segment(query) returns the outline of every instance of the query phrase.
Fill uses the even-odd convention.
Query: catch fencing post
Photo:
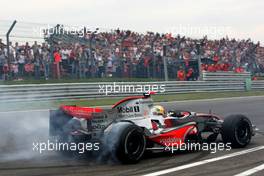
[[[166,45],[164,45],[163,48],[163,58],[164,72],[165,81],[168,81],[168,74],[167,65],[166,50]]]
[[[201,57],[199,53],[198,58],[198,62],[199,76],[199,80],[202,81],[203,79],[203,73],[201,65]]]
[[[8,63],[9,71],[11,69],[10,62],[11,64],[10,59],[10,50],[9,46],[10,48],[9,43],[9,38],[10,34],[14,27],[17,22],[16,20],[14,21],[13,22],[8,31],[6,34],[6,38],[7,44],[6,42],[7,46],[7,51]]]

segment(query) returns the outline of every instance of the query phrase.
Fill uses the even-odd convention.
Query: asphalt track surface
[[[155,153],[144,158],[140,163],[133,165],[124,165],[111,161],[98,159],[98,156],[65,157],[55,152],[45,152],[41,154],[37,151],[33,151],[32,142],[45,141],[48,136],[48,111],[44,110],[38,111],[28,111],[0,113],[0,176],[24,175],[26,176],[35,175],[44,176],[61,175],[68,176],[72,175],[77,176],[84,176],[91,175],[95,176],[102,175],[144,175],[148,174],[153,175],[159,175],[159,171],[167,171],[172,168],[171,172],[165,172],[165,175],[198,176],[196,175],[226,176],[239,174],[245,171],[253,171],[253,176],[264,176],[263,166],[264,162],[264,135],[258,134],[254,137],[250,145],[243,149],[233,149],[230,151],[218,151],[214,154],[207,151],[189,152],[163,153]],[[175,109],[188,110],[200,112],[208,112],[210,108],[213,113],[225,116],[238,113],[247,115],[260,130],[264,132],[264,97],[247,97],[245,98],[233,98],[229,99],[192,101],[167,103],[162,103],[169,109]],[[217,160],[217,158],[244,151],[246,152],[232,157]],[[256,149],[257,146],[261,148],[252,152],[247,152],[248,149]],[[200,163],[200,165],[192,166],[191,163]],[[259,172],[253,169],[259,166]],[[214,160],[211,162],[207,162],[209,158]]]

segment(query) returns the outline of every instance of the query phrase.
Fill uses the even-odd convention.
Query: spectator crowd
[[[170,34],[162,34],[150,32],[143,34],[130,31],[123,31],[118,29],[110,32],[87,32],[84,37],[80,37],[66,34],[55,34],[48,37],[45,43],[39,44],[36,41],[32,46],[28,43],[23,44],[10,42],[8,55],[7,46],[0,40],[0,79],[12,79],[21,80],[26,78],[45,79],[66,77],[67,78],[100,78],[104,77],[137,78],[163,78],[164,72],[164,56],[166,60],[169,78],[179,80],[196,80],[199,74],[198,60],[201,59],[201,69],[207,71],[213,72],[218,71],[231,71],[240,72],[249,71],[253,73],[261,72],[264,73],[263,54],[263,49],[259,43],[255,43],[249,39],[243,40],[229,39],[228,37],[217,40],[209,40],[206,36],[201,39],[195,39],[178,36],[174,37]]]

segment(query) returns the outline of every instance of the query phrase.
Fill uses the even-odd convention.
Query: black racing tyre
[[[224,121],[222,125],[222,138],[225,144],[226,143],[231,143],[231,146],[234,148],[241,148],[246,146],[250,143],[252,135],[253,130],[251,121],[245,116],[243,115],[230,115],[224,119]]]
[[[115,156],[121,163],[128,164],[133,164],[139,162],[143,155],[145,151],[146,145],[146,139],[143,131],[144,130],[139,127],[131,123],[123,122],[119,122],[115,124],[112,124],[112,130],[106,134],[105,133],[105,138],[108,138],[107,142],[108,148],[111,147],[110,151],[115,154]],[[110,144],[113,143],[113,145]],[[120,127],[117,126],[122,126]]]

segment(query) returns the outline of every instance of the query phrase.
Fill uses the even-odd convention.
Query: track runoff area
[[[140,163],[133,165],[123,165],[115,163],[102,163],[87,159],[82,160],[62,157],[56,154],[42,156],[38,154],[32,154],[32,151],[28,152],[23,150],[22,142],[26,140],[24,134],[32,134],[39,135],[38,130],[48,131],[48,110],[36,110],[30,111],[24,110],[19,112],[4,112],[0,113],[2,122],[0,126],[3,131],[1,135],[1,143],[0,147],[1,151],[0,162],[0,175],[34,175],[38,174],[61,175],[74,175],[78,176],[87,175],[143,175],[147,176],[170,175],[184,175],[188,176],[197,175],[229,175],[240,176],[255,175],[264,176],[264,136],[260,133],[253,137],[250,145],[242,149],[234,149],[227,151],[220,151],[212,152],[208,151],[190,152],[176,152],[172,154],[164,153],[156,153],[143,159]],[[167,109],[186,109],[191,111],[204,112],[212,111],[213,113],[225,116],[238,113],[244,114],[249,117],[252,121],[260,130],[260,132],[264,130],[263,109],[264,105],[264,96],[258,97],[247,97],[220,99],[173,102],[162,103]],[[6,135],[14,134],[11,140],[6,144]],[[8,143],[8,150],[1,147]],[[18,135],[14,129],[21,131]],[[34,118],[39,120],[33,120]]]

